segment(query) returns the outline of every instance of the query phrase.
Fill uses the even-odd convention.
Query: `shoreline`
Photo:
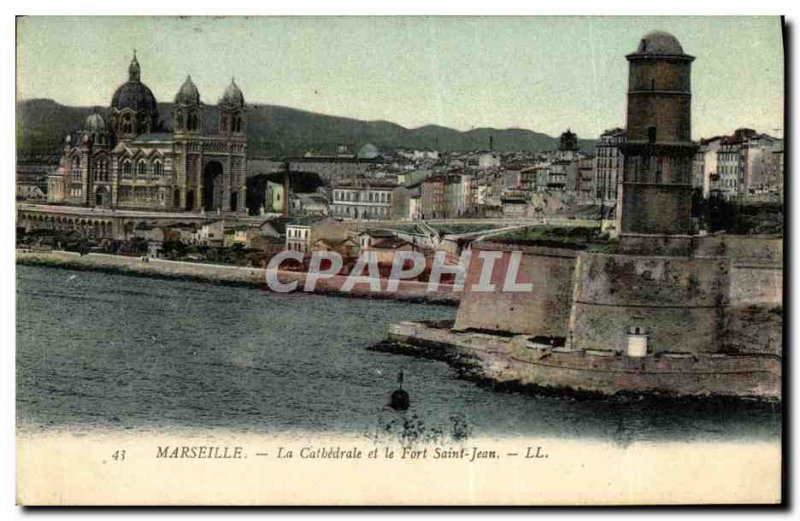
[[[676,406],[689,404],[699,407],[707,406],[714,407],[724,404],[732,406],[776,407],[780,413],[781,399],[775,398],[723,395],[687,395],[671,394],[654,391],[631,391],[621,390],[612,394],[595,391],[577,389],[566,386],[548,386],[523,382],[519,379],[505,379],[490,375],[482,370],[480,358],[476,355],[467,355],[462,353],[448,352],[425,345],[416,345],[388,340],[384,340],[366,348],[370,351],[420,359],[427,359],[445,363],[456,373],[456,378],[471,383],[477,387],[499,393],[518,394],[535,398],[553,398],[571,401],[599,401],[620,404],[643,404]]]
[[[505,337],[472,332],[451,332],[445,321],[441,323],[424,323],[404,322],[392,325],[385,340],[367,348],[372,351],[445,362],[455,371],[458,378],[494,391],[579,400],[599,400],[620,403],[642,402],[663,403],[723,403],[736,404],[745,403],[780,404],[780,358],[772,355],[719,357],[713,354],[693,359],[676,358],[668,362],[674,367],[660,368],[664,361],[632,360],[622,358],[592,355],[591,351],[576,354],[543,347],[532,351],[523,336]],[[762,375],[756,385],[743,376],[747,371]],[[709,373],[716,373],[716,378],[725,380],[724,385],[705,378]]]
[[[81,255],[77,252],[57,251],[41,252],[16,249],[16,264],[23,265],[117,274],[125,276],[197,282],[226,286],[259,288],[269,291],[266,282],[266,269],[261,268],[152,259],[142,263],[141,257],[135,257],[95,253]],[[357,283],[350,292],[343,292],[340,288],[347,276],[335,276],[328,279],[318,279],[315,289],[306,293],[345,298],[392,300],[401,302],[422,303],[457,307],[461,299],[461,293],[453,292],[450,285],[440,284],[451,291],[427,292],[427,283],[412,281],[401,281],[397,292],[387,293],[385,289],[386,279],[381,279],[382,292],[372,292],[367,284]],[[283,283],[298,282],[298,287],[291,293],[306,292],[302,289],[306,273],[279,270],[278,279]]]

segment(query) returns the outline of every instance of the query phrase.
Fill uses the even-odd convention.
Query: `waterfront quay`
[[[267,270],[263,268],[206,263],[178,261],[97,253],[82,255],[76,252],[60,251],[36,251],[17,248],[16,259],[17,264],[104,272],[141,277],[199,281],[213,284],[245,286],[267,288],[266,279]],[[313,291],[318,294],[345,295],[356,298],[366,298],[424,302],[455,306],[460,300],[461,292],[453,292],[452,285],[441,283],[435,292],[428,291],[428,283],[407,280],[399,281],[397,291],[389,292],[385,291],[387,279],[379,279],[383,291],[373,292],[370,284],[356,284],[350,291],[344,292],[340,290],[347,277],[335,276],[318,280]],[[297,291],[303,292],[307,273],[277,269],[276,277],[283,284],[297,283]]]

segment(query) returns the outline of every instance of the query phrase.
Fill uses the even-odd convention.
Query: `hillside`
[[[248,107],[248,150],[250,155],[281,156],[299,155],[310,149],[329,150],[339,144],[347,144],[357,147],[371,142],[379,148],[401,147],[438,149],[444,151],[487,149],[490,136],[494,136],[494,149],[498,151],[540,151],[557,147],[557,138],[525,129],[504,129],[478,128],[464,132],[444,127],[432,125],[409,129],[388,121],[366,121],[343,117],[331,116],[280,106],[255,104]],[[91,107],[67,107],[46,98],[17,102],[17,153],[22,156],[59,154],[64,137],[69,131],[80,128],[84,119],[95,109]],[[159,110],[160,116],[168,122],[171,103],[160,103]],[[579,144],[584,151],[593,152],[595,141],[582,139]],[[216,118],[211,114],[205,118],[205,125],[213,128]]]

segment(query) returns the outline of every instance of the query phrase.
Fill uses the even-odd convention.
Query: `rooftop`
[[[669,33],[662,31],[652,31],[643,36],[640,42],[635,54],[652,55],[683,55],[684,51],[680,43],[676,37]]]

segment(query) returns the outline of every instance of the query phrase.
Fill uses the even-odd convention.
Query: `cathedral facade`
[[[115,91],[105,117],[96,111],[86,118],[83,128],[68,134],[58,172],[50,181],[51,201],[83,206],[153,211],[225,212],[246,213],[246,114],[243,94],[234,80],[225,90],[215,108],[202,104],[197,87],[188,76],[175,96],[169,126],[160,119],[157,102],[152,92],[141,80],[141,69],[135,54],[129,68],[129,79]]]

